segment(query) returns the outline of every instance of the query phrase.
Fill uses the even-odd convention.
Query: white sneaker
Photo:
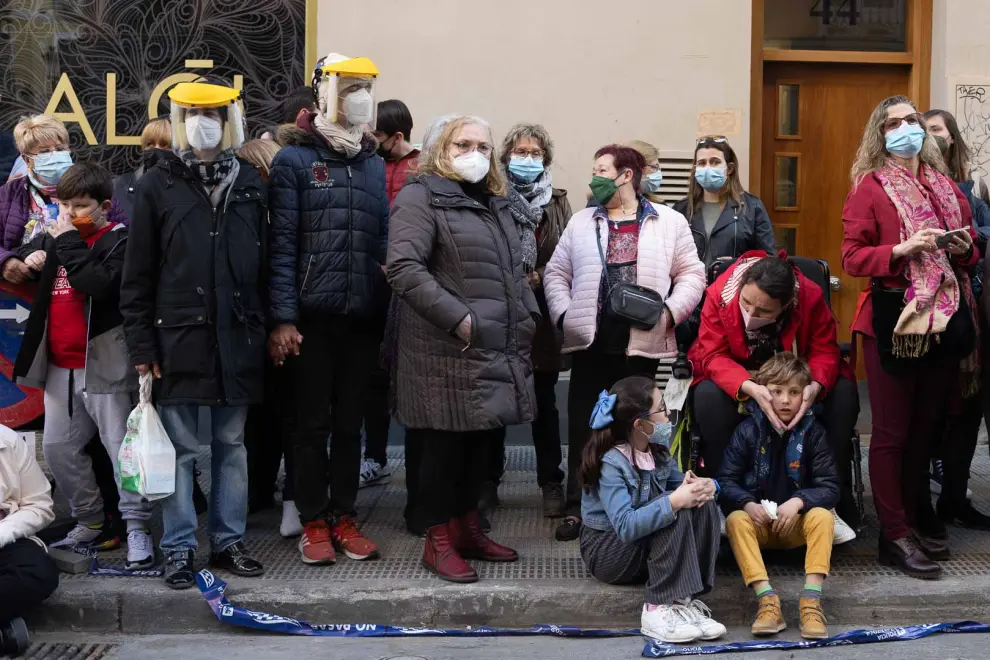
[[[283,538],[291,538],[302,535],[303,527],[300,520],[300,514],[293,500],[283,501],[283,507],[282,520],[280,526],[280,533]]]
[[[662,605],[651,611],[644,603],[641,619],[641,634],[662,642],[684,644],[693,642],[703,637],[703,632],[694,622],[697,615],[683,605]]]
[[[130,570],[142,570],[150,568],[155,564],[155,557],[152,534],[147,530],[143,529],[136,529],[128,532],[127,541],[127,558],[125,564],[125,569]]]
[[[385,483],[389,480],[391,474],[387,466],[382,466],[372,459],[364,459],[361,464],[359,476],[359,488],[363,488],[374,485]]]
[[[712,618],[712,612],[702,601],[694,599],[685,608],[696,617],[693,622],[701,631],[702,635],[701,639],[705,641],[709,641],[717,639],[726,634],[727,630],[725,626]]]
[[[73,529],[69,531],[66,537],[48,545],[52,548],[72,548],[77,547],[84,548],[93,545],[99,538],[103,531],[103,526],[92,527],[77,523]]]
[[[856,532],[838,516],[837,512],[833,508],[832,512],[834,521],[834,532],[833,545],[840,545],[851,541],[857,538]]]

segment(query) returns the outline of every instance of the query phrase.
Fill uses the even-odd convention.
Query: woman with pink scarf
[[[843,267],[850,276],[872,278],[868,289],[862,294],[851,330],[861,335],[873,418],[873,430],[869,458],[870,476],[881,529],[879,556],[881,563],[893,565],[911,577],[936,580],[942,576],[938,561],[950,558],[948,544],[930,535],[921,507],[932,440],[940,418],[954,392],[965,394],[976,386],[980,368],[977,341],[976,307],[966,267],[979,259],[967,198],[950,179],[935,140],[927,138],[924,118],[907,98],[897,95],[882,102],[870,116],[852,171],[852,186],[843,211]]]

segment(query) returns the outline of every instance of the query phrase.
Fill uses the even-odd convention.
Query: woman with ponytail
[[[710,610],[694,597],[708,592],[713,584],[720,541],[720,524],[715,500],[719,485],[713,480],[681,473],[668,450],[672,429],[660,391],[651,378],[636,376],[617,381],[610,392],[602,391],[594,408],[590,423],[592,434],[584,449],[580,471],[583,525],[580,540],[581,554],[593,577],[609,584],[646,583],[646,597],[641,619],[642,634],[667,643],[689,643],[699,640],[713,640],[725,634],[726,628],[712,618]]]

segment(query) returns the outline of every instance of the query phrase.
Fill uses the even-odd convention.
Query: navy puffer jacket
[[[370,316],[375,312],[375,290],[384,284],[381,267],[385,260],[389,206],[385,188],[385,165],[383,159],[376,155],[376,143],[370,138],[360,153],[352,159],[332,150],[323,139],[295,127],[281,127],[278,138],[283,147],[273,160],[269,185],[270,229],[270,323],[297,323],[302,314],[326,314]]]

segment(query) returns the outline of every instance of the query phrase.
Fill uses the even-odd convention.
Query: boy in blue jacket
[[[745,402],[749,414],[734,432],[726,451],[718,481],[721,487],[720,503],[727,518],[727,534],[735,557],[747,585],[753,589],[759,600],[759,609],[752,628],[753,635],[773,635],[785,629],[779,597],[770,584],[760,548],[791,549],[807,545],[805,586],[800,597],[800,626],[802,638],[820,639],[828,636],[821,600],[822,584],[829,571],[834,529],[832,509],[839,501],[839,480],[835,460],[827,443],[825,430],[815,419],[811,410],[799,417],[804,390],[812,381],[808,363],[791,353],[779,353],[763,365],[754,380],[769,391],[774,413],[785,426],[784,430],[776,430],[755,400]],[[776,511],[763,505],[763,501],[776,503]]]

